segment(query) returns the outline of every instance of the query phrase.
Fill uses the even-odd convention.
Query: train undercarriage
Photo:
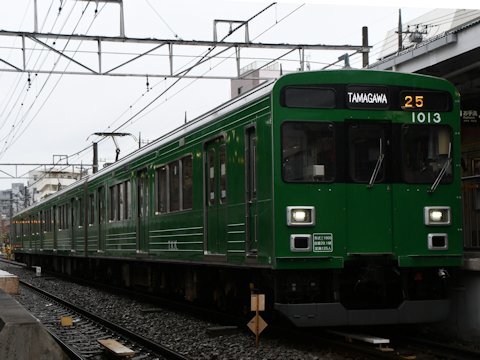
[[[54,256],[22,253],[17,255],[17,260],[32,266],[40,266],[43,271],[50,271],[107,285],[139,291],[152,295],[188,302],[238,315],[250,313],[250,296],[252,292],[266,293],[267,309],[274,309],[299,327],[431,322],[443,320],[448,314],[449,305],[447,282],[448,270],[435,268],[400,269],[392,263],[348,262],[343,270],[290,270],[274,271],[270,269],[220,266],[213,264],[191,264],[171,262],[159,262],[91,257]]]

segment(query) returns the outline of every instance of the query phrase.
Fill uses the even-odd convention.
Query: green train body
[[[458,267],[462,262],[459,96],[454,87],[445,80],[419,75],[359,70],[340,70],[288,74],[235,99],[188,123],[136,152],[19,213],[13,218],[12,239],[16,258],[32,264],[68,268],[68,272],[123,271],[126,264],[137,273],[137,280],[131,275],[123,282],[129,284],[144,282],[162,289],[168,284],[184,297],[193,301],[200,298],[223,299],[221,303],[248,302],[249,283],[267,293],[268,303],[298,326],[318,326],[439,321],[447,315],[448,307],[444,278],[448,268]],[[102,262],[106,264],[98,271],[93,268]],[[140,274],[148,274],[146,281]]]

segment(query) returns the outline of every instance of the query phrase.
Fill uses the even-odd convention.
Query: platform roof
[[[385,56],[369,66],[370,69],[399,71],[400,72],[412,72],[442,77],[453,82],[462,95],[462,108],[479,108],[478,100],[480,93],[480,11],[457,10],[451,19],[437,28],[436,31],[429,32],[420,43],[404,42],[405,49],[401,51],[388,55],[385,46],[381,54]],[[412,24],[428,25],[429,18],[443,16],[437,10],[414,20]]]

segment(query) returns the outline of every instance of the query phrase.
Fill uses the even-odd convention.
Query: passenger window
[[[335,137],[333,124],[322,122],[287,122],[282,125],[282,175],[285,182],[330,182],[334,181],[336,172],[335,161]]]
[[[175,161],[169,164],[169,187],[170,203],[170,207],[169,211],[171,212],[180,210],[180,182],[179,184],[180,176],[179,161]]]
[[[183,201],[182,208],[183,210],[188,209],[192,209],[193,205],[193,172],[192,159],[192,155],[182,158],[182,189]]]

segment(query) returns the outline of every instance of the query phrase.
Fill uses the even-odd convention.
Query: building
[[[41,170],[36,170],[29,172],[29,178],[27,183],[28,193],[31,195],[30,204],[37,202],[62,189],[72,184],[81,178],[86,175],[86,170],[77,171],[73,169],[62,167],[55,167],[47,171]]]
[[[256,87],[263,82],[273,79],[279,78],[282,74],[282,72],[279,64],[277,63],[270,64],[269,66],[261,67],[261,64],[257,62],[253,62],[252,64],[246,66],[240,70],[240,75],[238,79],[231,80],[231,97],[233,98],[238,96]]]

